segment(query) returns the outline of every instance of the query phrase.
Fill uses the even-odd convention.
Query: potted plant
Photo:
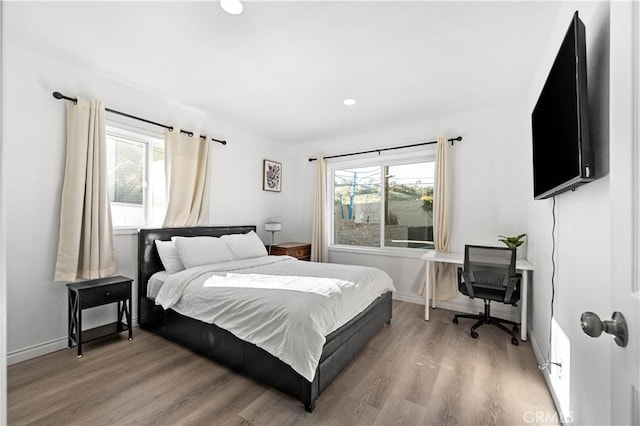
[[[499,235],[499,241],[505,244],[508,248],[516,249],[517,251],[517,257],[521,259],[525,257],[522,251],[524,250],[517,250],[518,249],[525,241],[526,234],[521,234],[516,236],[507,236]]]

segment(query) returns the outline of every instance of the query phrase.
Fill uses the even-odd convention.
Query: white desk
[[[430,296],[435,294],[435,269],[432,265],[436,262],[458,265],[464,264],[464,253],[446,253],[433,251],[429,251],[420,258],[426,262],[425,289],[425,320],[429,321],[429,299],[432,298],[432,308],[436,308],[435,297]],[[516,265],[516,270],[522,274],[521,297],[520,305],[521,313],[520,333],[522,342],[527,340],[527,326],[528,288],[529,276],[533,269],[533,265],[526,260],[517,260]]]

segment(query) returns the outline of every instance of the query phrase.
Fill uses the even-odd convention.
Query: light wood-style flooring
[[[430,322],[423,321],[423,306],[395,301],[392,323],[379,332],[319,398],[314,413],[307,413],[299,401],[245,377],[155,335],[136,328],[133,341],[128,341],[125,335],[86,344],[83,358],[76,358],[76,349],[63,350],[10,366],[8,370],[8,419],[10,425],[33,424],[87,425],[116,424],[307,425],[396,425],[443,424],[476,425],[499,424],[506,425],[529,424],[536,419],[554,419],[555,408],[529,343],[512,346],[510,337],[492,326],[480,327],[478,340],[469,336],[470,321],[461,320],[457,326],[452,323],[453,312],[441,309],[433,310]]]

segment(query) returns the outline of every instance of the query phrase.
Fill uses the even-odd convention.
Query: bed
[[[392,315],[391,289],[383,292],[361,310],[340,323],[339,327],[327,334],[314,370],[309,375],[292,363],[283,362],[281,355],[275,356],[253,343],[238,337],[227,329],[180,312],[185,310],[177,303],[167,305],[166,309],[157,303],[156,298],[161,299],[164,283],[161,279],[158,291],[157,277],[162,277],[164,268],[157,250],[156,240],[169,241],[173,238],[202,236],[217,237],[255,232],[256,226],[231,226],[227,227],[205,227],[142,229],[138,231],[138,320],[141,327],[191,349],[256,380],[260,381],[300,400],[308,412],[313,412],[318,397],[375,334],[386,324],[390,323]],[[268,256],[269,259],[262,259],[257,271],[281,270],[291,264],[298,269],[305,267],[324,268],[328,264],[310,264],[299,260]],[[218,275],[237,276],[235,269],[228,273],[208,272],[206,286],[214,286]],[[189,275],[188,270],[168,276]],[[252,274],[259,278],[266,278],[261,274]],[[198,266],[207,269],[209,265]],[[200,281],[197,288],[203,287]]]

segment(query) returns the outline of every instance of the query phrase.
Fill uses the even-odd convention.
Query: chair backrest
[[[501,289],[509,286],[509,278],[516,276],[516,250],[505,247],[494,247],[470,245],[465,245],[464,267],[463,271],[466,279],[470,279],[473,286],[493,288]]]

